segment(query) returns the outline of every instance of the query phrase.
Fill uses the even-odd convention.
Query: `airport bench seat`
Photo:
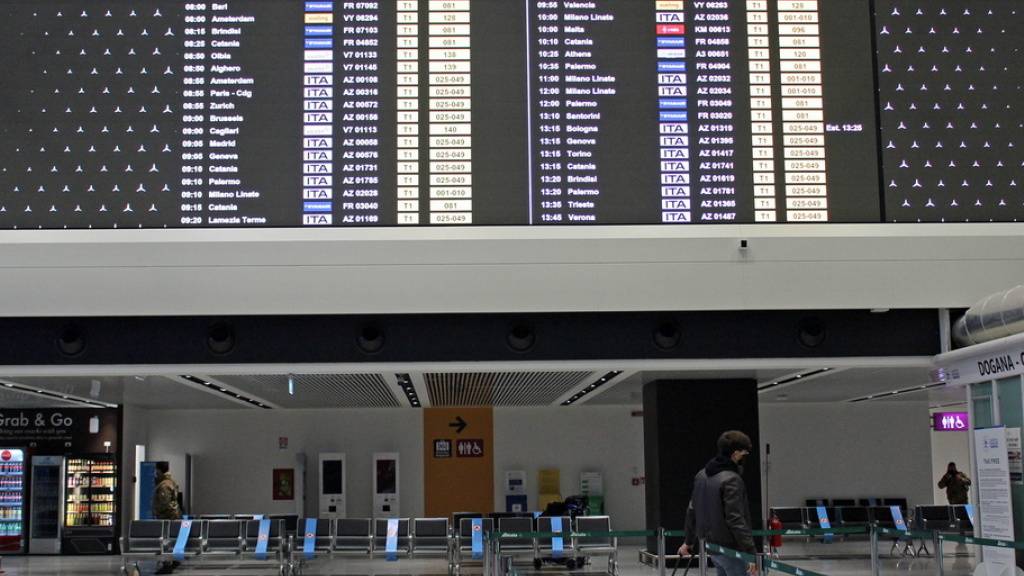
[[[527,537],[521,538],[502,538],[496,542],[500,555],[514,558],[519,557],[528,557],[535,561],[538,557],[535,539]],[[535,527],[533,519],[528,517],[498,517],[497,522],[497,532],[533,532]]]
[[[207,521],[206,536],[203,544],[202,557],[218,556],[228,558],[234,558],[240,556],[243,550],[244,540],[242,533],[243,521],[220,519]]]
[[[387,529],[389,519],[383,518],[376,518],[374,522],[373,545],[371,555],[375,555],[379,552],[384,553],[386,549]],[[410,518],[400,518],[398,523],[397,546],[397,553],[409,556],[410,551]]]
[[[577,557],[582,558],[593,556],[607,556],[608,561],[607,568],[607,573],[613,576],[617,575],[617,561],[618,543],[617,538],[608,536],[595,536],[593,537],[581,537],[575,538],[573,548]],[[611,532],[611,522],[609,516],[577,516],[575,520],[575,531],[580,533],[593,532]]]
[[[315,532],[307,534],[305,530],[307,519],[298,519],[296,525],[297,530],[294,536],[290,537],[288,549],[289,561],[289,567],[293,575],[301,574],[307,562],[320,557],[330,556],[334,553],[335,535],[335,521],[330,519],[317,519]],[[306,536],[312,536],[313,548],[308,556],[305,549]]]
[[[335,534],[332,552],[336,554],[355,554],[371,556],[373,551],[372,518],[342,518],[335,520]]]
[[[270,526],[267,543],[266,559],[275,558],[283,563],[287,540],[285,532],[284,520],[270,520]],[[262,520],[246,520],[244,524],[243,548],[240,555],[247,559],[258,559],[257,548],[259,544],[259,531]]]
[[[164,544],[166,536],[166,523],[159,520],[133,520],[129,526],[127,537],[121,537],[122,562],[121,573],[124,574],[128,572],[128,565],[133,564],[138,570],[138,562],[145,560],[161,559],[164,554]]]
[[[484,560],[472,558],[472,525],[474,518],[470,517],[460,517],[457,525],[452,548],[454,569],[456,573],[460,573],[462,566],[469,562],[478,563],[482,564]],[[484,518],[480,517],[483,537],[494,530],[494,520],[491,518]]]
[[[567,516],[559,516],[555,517],[541,516],[536,519],[536,532],[553,533],[554,518],[559,518],[561,522],[561,532],[567,535],[561,538],[562,544],[562,549],[560,553],[563,557],[571,557],[574,553],[574,541],[568,536],[572,529],[572,525],[571,518]],[[536,541],[535,545],[538,556],[551,556],[555,553],[554,546],[554,541],[555,537],[538,537]]]
[[[451,543],[448,517],[440,518],[417,518],[413,520],[410,551],[413,556],[449,556]]]

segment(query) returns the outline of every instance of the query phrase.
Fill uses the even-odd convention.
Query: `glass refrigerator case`
[[[20,553],[24,551],[23,513],[25,492],[24,487],[24,453],[22,449],[0,448],[0,554]]]
[[[28,530],[29,536],[29,554],[60,554],[60,543],[64,498],[63,482],[64,476],[64,458],[60,456],[33,456],[31,460],[30,521]]]
[[[114,454],[90,456],[71,456],[66,459],[64,518],[62,539],[62,552],[66,554],[104,554],[113,552],[117,506],[117,468]]]

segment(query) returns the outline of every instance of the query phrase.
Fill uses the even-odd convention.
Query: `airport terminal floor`
[[[871,575],[871,562],[862,543],[838,542],[826,551],[819,550],[821,545],[788,544],[780,559],[801,569],[833,576]],[[373,560],[348,558],[318,561],[307,566],[303,573],[315,576],[447,576],[447,567],[442,559],[403,559],[397,562],[387,562],[382,559]],[[120,559],[116,557],[20,557],[4,559],[2,567],[8,576],[109,576],[120,571]],[[184,563],[174,573],[195,576],[261,576],[277,572],[258,563]],[[936,565],[933,557],[912,558],[884,556],[880,565],[880,576],[894,576],[910,574],[936,574]],[[530,564],[517,565],[513,567],[519,576],[576,576],[605,574],[602,564],[569,571],[562,567],[546,567],[536,571]],[[619,576],[658,576],[658,569],[638,562],[639,547],[623,547],[620,552]],[[959,554],[951,554],[944,559],[944,575],[949,576],[967,576],[973,574],[976,564],[975,553],[961,550]],[[155,568],[153,561],[142,564],[142,575],[151,574]],[[463,570],[465,574],[478,576],[482,573],[478,566]],[[687,576],[696,576],[699,572],[695,560]],[[686,571],[685,561],[676,571],[675,576],[682,576]],[[672,576],[675,563],[669,560],[666,574]]]

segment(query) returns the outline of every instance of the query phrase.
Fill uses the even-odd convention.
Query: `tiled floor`
[[[871,566],[866,543],[841,543],[833,545],[809,544],[787,544],[782,551],[782,560],[798,567],[832,576],[871,575]],[[313,576],[447,576],[446,561],[435,559],[403,559],[397,562],[348,558],[328,561],[316,560],[309,564],[303,573]],[[118,557],[66,557],[7,557],[1,562],[6,576],[114,576],[120,573],[121,561]],[[184,564],[174,573],[186,576],[270,576],[278,573],[275,566],[251,561],[237,564],[222,563]],[[884,556],[881,566],[881,576],[929,576],[936,573],[934,557],[896,559]],[[602,558],[596,558],[583,570],[567,571],[564,567],[550,566],[536,572],[531,565],[516,566],[517,576],[598,576],[606,565]],[[660,576],[658,571],[640,563],[637,547],[620,549],[620,576]],[[945,576],[967,576],[973,573],[976,558],[965,548],[957,557],[949,557],[955,550],[946,550]],[[142,576],[151,575],[156,565],[147,561],[142,567]],[[464,572],[473,576],[480,576],[480,567],[469,567]],[[698,571],[695,565],[686,576],[698,576]],[[675,576],[683,576],[686,567],[682,565]],[[673,563],[668,562],[666,576],[670,576]],[[881,552],[889,552],[886,545]]]

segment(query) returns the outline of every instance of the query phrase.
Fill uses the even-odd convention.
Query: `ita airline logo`
[[[398,527],[396,526],[389,526],[387,530],[387,536],[390,537],[396,537],[398,533]]]
[[[474,524],[472,527],[472,531],[475,532],[480,532],[482,528],[483,527],[479,524]]]
[[[312,532],[306,532],[305,537],[306,539],[310,539],[315,537],[315,534]]]
[[[4,461],[9,461],[11,460],[13,456],[10,450],[3,450],[0,454],[0,458]]]

